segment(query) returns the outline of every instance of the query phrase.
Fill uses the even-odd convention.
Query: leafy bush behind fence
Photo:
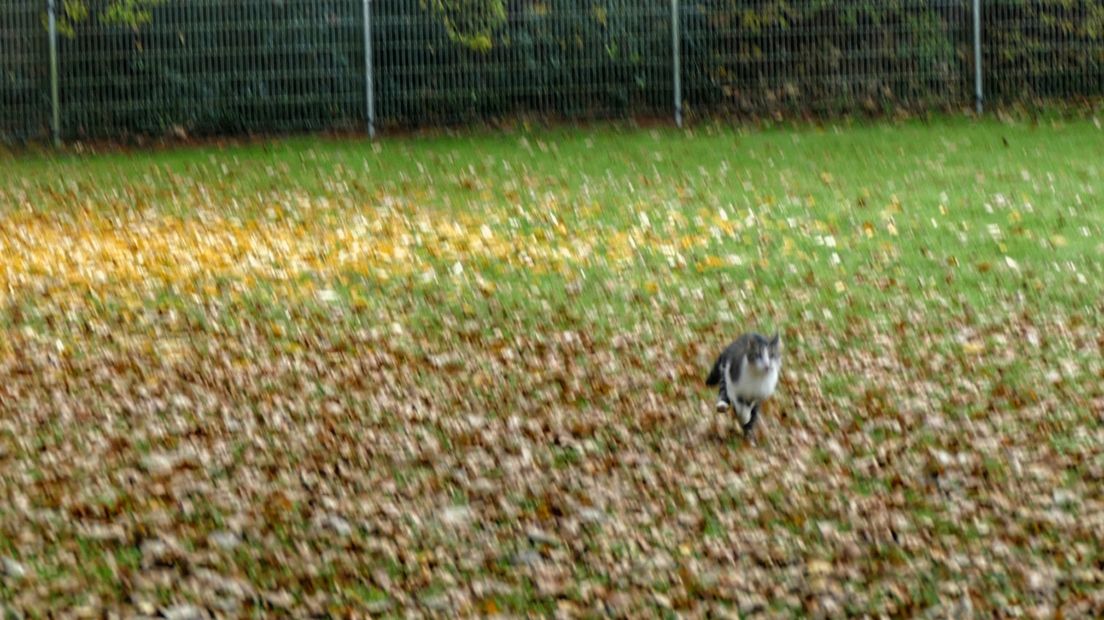
[[[144,24],[106,20],[105,0],[89,0],[91,13],[59,38],[61,126],[65,138],[160,134],[171,131],[205,134],[363,127],[367,113],[363,0],[152,0]],[[668,0],[374,0],[371,4],[373,101],[380,126],[409,127],[479,121],[525,114],[569,118],[672,114],[674,103],[672,10]],[[968,0],[678,0],[678,34],[682,99],[688,114],[834,114],[962,108],[973,102],[972,10]],[[987,99],[1004,104],[1055,99],[1065,101],[1104,96],[1104,0],[982,0],[983,70]],[[0,8],[0,139],[44,138],[49,121],[49,72],[44,0],[6,0]]]
[[[48,41],[42,28],[36,3],[6,0],[0,2],[0,139],[19,140],[45,135],[49,124],[50,97],[49,92]]]

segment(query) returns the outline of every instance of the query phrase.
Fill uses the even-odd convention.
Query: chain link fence
[[[378,0],[372,26],[377,52],[374,70],[382,125],[408,125],[466,122],[528,114],[565,118],[668,114],[672,104],[672,41],[670,5],[660,0],[634,0],[511,2],[499,27],[487,33],[485,39],[450,30],[440,15],[426,9],[424,0]]]
[[[773,0],[685,0],[684,6],[687,100],[693,109],[705,112],[723,111],[747,114],[779,113],[828,115],[854,112],[879,113],[900,109],[960,107],[972,99],[971,4],[960,0],[902,0],[884,3],[865,0],[838,0],[831,2],[780,2]]]
[[[49,83],[49,40],[41,18],[45,13],[45,3],[7,0],[0,0],[0,141],[20,141],[48,136],[51,105]]]
[[[999,102],[1033,102],[1039,100],[1055,100],[1074,101],[1104,97],[1104,0],[982,0],[982,6],[984,88],[988,99]]]
[[[59,38],[62,131],[66,137],[77,138],[192,131],[211,134],[352,127],[362,122],[361,106],[364,79],[361,5],[344,0],[189,0],[166,2],[155,9],[148,24],[136,28],[125,24],[109,25],[91,20],[74,28],[74,35]]]
[[[61,139],[120,138],[135,135],[211,135],[251,132],[420,127],[532,116],[561,119],[693,115],[795,115],[882,114],[900,110],[959,110],[974,104],[978,67],[985,100],[1000,104],[1083,101],[1104,96],[1104,0],[561,0],[144,0],[150,7],[145,19],[126,24],[110,19],[113,0],[80,0],[92,9],[53,38],[46,27],[47,0],[0,1],[0,142],[49,138],[52,128]],[[48,62],[52,44],[59,58],[55,73]],[[49,87],[53,76],[60,86],[55,100]]]

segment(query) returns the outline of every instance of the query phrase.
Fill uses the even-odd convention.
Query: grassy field
[[[1093,120],[1022,124],[942,120],[852,127],[637,129],[602,127],[367,141],[307,138],[132,153],[0,156],[0,615],[207,614],[225,616],[407,614],[724,615],[1084,615],[1104,613],[1104,132]],[[752,443],[714,405],[703,378],[726,341],[749,329],[783,334],[784,376]]]

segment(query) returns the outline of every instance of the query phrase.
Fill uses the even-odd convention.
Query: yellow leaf
[[[724,260],[716,256],[711,256],[706,257],[704,261],[705,266],[711,268],[719,268],[724,266],[725,264]]]
[[[974,340],[966,342],[963,346],[963,349],[965,353],[972,355],[980,354],[984,351],[985,347],[984,343]]]

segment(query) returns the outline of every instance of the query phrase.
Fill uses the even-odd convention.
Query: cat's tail
[[[722,368],[722,362],[724,358],[723,353],[717,360],[709,375],[706,380],[706,386],[718,386],[722,378],[723,369]]]

